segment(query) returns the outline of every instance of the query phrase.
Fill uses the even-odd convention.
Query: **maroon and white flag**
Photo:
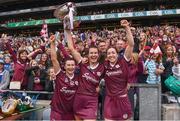
[[[42,28],[40,33],[41,37],[42,37],[46,40],[48,37],[48,26],[45,22],[44,20],[43,23]]]
[[[162,54],[162,52],[160,48],[158,43],[154,43],[154,44],[150,50],[150,53],[153,54]]]

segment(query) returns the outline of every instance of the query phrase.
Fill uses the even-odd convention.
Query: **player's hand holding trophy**
[[[63,27],[64,25],[64,30],[73,30],[75,26],[76,28],[77,24],[77,21],[74,20],[74,16],[77,14],[76,11],[75,4],[71,2],[67,2],[69,3],[66,3],[62,5],[58,6],[58,8],[54,11],[54,15],[55,17],[60,19],[63,20],[63,25],[64,23]]]

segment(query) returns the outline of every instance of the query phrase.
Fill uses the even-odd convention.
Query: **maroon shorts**
[[[97,115],[98,101],[98,97],[95,97],[81,94],[77,94],[76,93],[73,107],[74,109],[74,114],[79,117],[79,118],[83,120],[86,119],[96,119]]]
[[[128,98],[128,96],[124,97],[113,97],[107,96],[105,97],[104,110],[104,115],[105,119],[116,120],[126,120],[132,117],[132,111],[130,102]]]
[[[58,112],[54,111],[51,110],[50,119],[51,121],[58,120],[75,120],[73,112],[72,114],[62,114]]]

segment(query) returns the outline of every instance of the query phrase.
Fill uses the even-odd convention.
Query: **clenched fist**
[[[126,20],[121,20],[120,22],[121,26],[126,27],[130,26],[130,23]]]

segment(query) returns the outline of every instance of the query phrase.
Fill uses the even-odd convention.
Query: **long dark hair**
[[[21,54],[25,52],[26,52],[28,56],[28,51],[24,49],[20,49],[19,51],[18,49],[18,58],[17,58],[20,62],[24,62],[28,60],[28,57],[26,60],[22,60],[20,57]]]

